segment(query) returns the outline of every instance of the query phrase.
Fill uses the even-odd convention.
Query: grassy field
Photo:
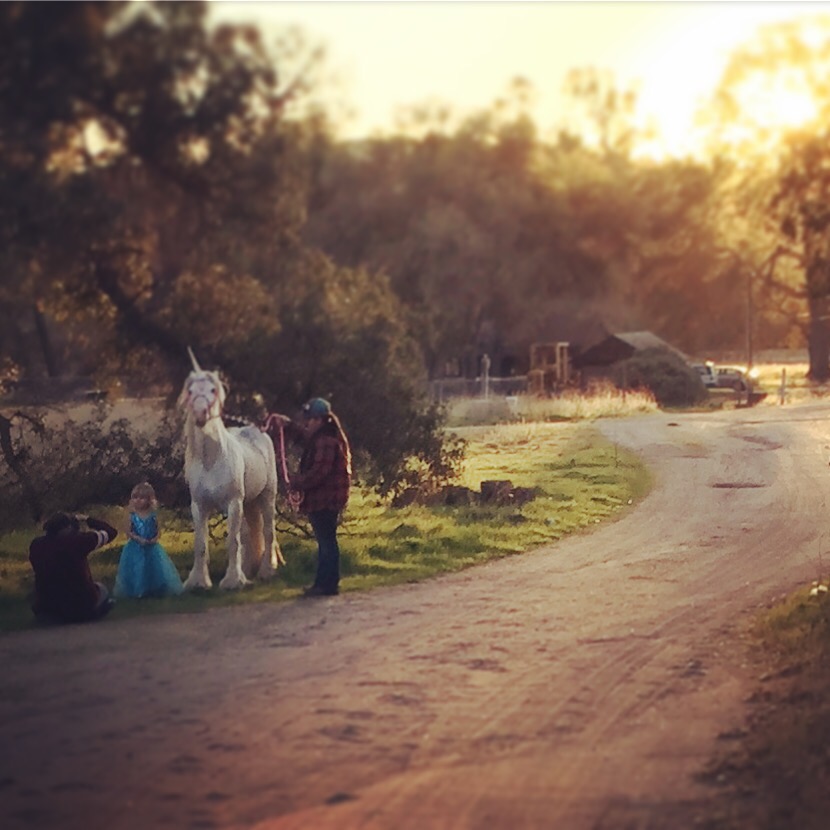
[[[573,423],[525,423],[460,429],[469,446],[463,484],[477,491],[483,479],[508,479],[517,487],[533,488],[537,497],[520,507],[475,505],[466,507],[427,506],[391,507],[366,490],[354,489],[341,532],[343,591],[366,590],[382,585],[419,580],[503,556],[517,554],[555,541],[566,535],[618,515],[648,492],[649,475],[636,458],[603,440],[589,425]],[[119,601],[111,615],[119,618],[145,614],[194,612],[229,604],[278,601],[297,597],[301,587],[312,582],[317,548],[309,535],[283,530],[278,536],[287,564],[269,584],[255,584],[239,592],[226,593],[217,588],[174,598]],[[34,625],[26,599],[33,586],[27,555],[28,544],[39,529],[33,527],[0,537],[0,631],[18,630]],[[162,543],[184,578],[192,564],[192,529],[190,517],[161,509]],[[89,557],[94,577],[112,587],[124,537]],[[128,519],[124,508],[113,506],[90,506],[88,511],[124,528]],[[217,584],[226,566],[224,540],[220,538],[211,555],[211,577]]]
[[[830,384],[816,384],[807,380],[807,373],[810,365],[805,362],[799,362],[791,363],[782,362],[761,364],[756,367],[757,374],[756,386],[769,394],[769,402],[777,405],[781,403],[780,395],[783,389],[785,403],[794,403],[824,398],[830,395]]]

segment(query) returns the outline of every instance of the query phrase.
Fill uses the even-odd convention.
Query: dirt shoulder
[[[746,720],[746,702],[758,685],[757,667],[747,660],[742,633],[755,610],[811,576],[827,489],[825,464],[818,449],[828,408],[796,407],[682,417],[659,415],[604,423],[606,436],[641,453],[655,471],[657,486],[645,502],[618,522],[549,547],[428,582],[320,600],[14,634],[0,639],[0,658],[9,669],[0,682],[0,742],[16,751],[0,761],[2,827],[88,828],[91,820],[108,827],[409,828],[691,828],[710,818],[715,788],[700,776],[720,742]]]

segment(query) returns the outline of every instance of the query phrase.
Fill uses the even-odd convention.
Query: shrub
[[[292,416],[306,399],[317,395],[330,400],[350,439],[360,479],[384,494],[395,494],[414,486],[431,490],[441,486],[457,476],[463,453],[461,445],[443,434],[444,412],[428,400],[423,357],[408,328],[404,311],[384,280],[361,269],[341,269],[319,254],[295,265],[304,276],[299,289],[308,293],[284,307],[277,331],[246,332],[245,337],[213,352],[230,379],[232,412],[253,412],[247,401],[262,400],[266,407]]]
[[[670,351],[662,349],[647,349],[620,363],[614,369],[614,380],[620,388],[633,389],[648,388],[661,406],[689,406],[702,402],[707,396],[706,390],[698,373],[679,356]]]
[[[190,500],[183,474],[183,447],[179,425],[170,413],[164,413],[141,429],[125,417],[112,419],[112,407],[101,403],[77,420],[46,410],[20,410],[0,416],[0,481],[4,496],[0,508],[0,528],[10,529],[43,517],[57,510],[75,511],[93,503],[115,504],[127,502],[131,488],[144,478],[152,482],[161,501],[168,506],[183,506]]]

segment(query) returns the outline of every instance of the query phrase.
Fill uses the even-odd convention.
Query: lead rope
[[[287,498],[289,504],[294,511],[298,511],[302,498],[302,494],[296,490],[292,489],[290,485],[286,459],[284,425],[280,422],[279,429],[280,458],[283,477],[286,488]]]

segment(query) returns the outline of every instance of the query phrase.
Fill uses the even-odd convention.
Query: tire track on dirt
[[[734,709],[741,671],[721,670],[717,678],[709,678],[709,656],[721,646],[711,638],[729,635],[732,618],[772,585],[781,583],[779,547],[786,542],[793,554],[791,565],[803,571],[804,552],[815,539],[815,526],[808,519],[824,499],[815,464],[796,487],[795,468],[806,456],[802,444],[781,427],[776,438],[746,434],[738,423],[713,458],[707,451],[680,452],[668,440],[656,459],[665,463],[669,453],[698,465],[693,480],[695,496],[678,519],[674,537],[658,530],[665,548],[686,547],[679,577],[664,581],[659,601],[670,608],[650,618],[632,614],[639,633],[605,637],[599,625],[581,639],[595,649],[593,667],[583,674],[576,690],[551,701],[550,684],[567,685],[585,667],[576,650],[561,658],[576,667],[567,680],[525,673],[493,688],[476,702],[481,714],[477,729],[467,719],[467,747],[445,756],[418,749],[409,771],[373,786],[327,812],[314,809],[265,824],[268,828],[299,827],[309,821],[320,827],[565,827],[691,827],[701,791],[688,781],[689,764],[684,757],[671,757],[670,740],[641,741],[631,760],[651,767],[640,790],[619,763],[637,733],[638,722],[654,725],[680,702],[696,714],[689,701],[701,688],[730,697]],[[664,469],[657,494],[635,514],[647,522],[657,520],[668,504],[677,504],[667,493],[688,475],[684,472],[668,475]],[[709,529],[715,555],[702,566],[695,562],[694,532]],[[671,770],[679,785],[661,788],[658,799],[647,791],[662,767]],[[655,560],[629,546],[618,564],[623,567],[654,564]],[[431,728],[450,734],[457,711],[447,706]],[[560,579],[587,566],[578,553],[568,564],[551,568]],[[699,751],[700,737],[686,734],[668,719],[678,738]],[[604,776],[596,753],[603,747],[613,757]],[[763,552],[752,561],[741,555],[748,548]],[[782,524],[774,519],[777,509],[794,521]],[[513,784],[522,798],[505,798]],[[592,536],[600,545],[613,530]],[[729,515],[743,516],[747,523],[730,523]],[[703,743],[714,741],[717,729],[703,736]],[[563,545],[558,552],[574,554],[574,545]],[[639,541],[650,542],[653,535],[640,533]],[[714,522],[700,521],[699,508]],[[715,487],[720,482],[752,486]],[[534,710],[529,718],[521,713],[528,705]],[[630,519],[615,529],[632,528]],[[533,717],[542,721],[534,733]],[[748,456],[741,443],[753,447]],[[620,773],[619,785],[609,779]]]

